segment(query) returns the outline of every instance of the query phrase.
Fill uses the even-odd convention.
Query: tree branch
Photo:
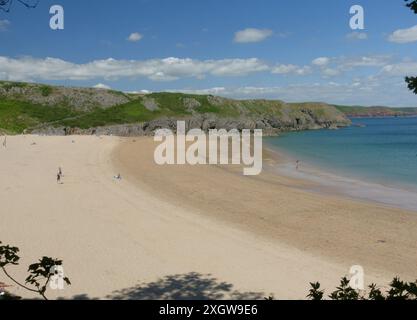
[[[16,284],[25,289],[31,292],[33,292],[38,294],[41,292],[38,290],[36,290],[28,287],[20,283],[11,276],[4,267],[1,267],[2,270],[7,277]]]
[[[6,12],[9,12],[11,7],[13,3],[13,0],[0,0],[0,9]],[[29,3],[23,0],[16,0],[23,5],[28,8],[36,8],[38,5],[40,0],[37,0],[36,3],[32,4]]]

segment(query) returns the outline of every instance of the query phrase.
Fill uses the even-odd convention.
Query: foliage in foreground
[[[409,90],[413,91],[416,95],[417,93],[417,77],[406,77],[406,82],[408,85]]]
[[[48,300],[46,293],[49,284],[54,274],[52,271],[57,266],[62,266],[62,260],[54,259],[48,257],[44,257],[37,263],[30,265],[28,269],[28,276],[23,284],[13,278],[5,267],[19,265],[20,256],[18,256],[19,248],[5,245],[0,242],[0,268],[6,276],[14,283],[26,290],[40,295],[43,299]],[[394,278],[385,292],[378,288],[376,284],[372,284],[368,287],[369,291],[362,291],[353,289],[350,285],[350,281],[346,277],[342,278],[339,286],[327,297],[331,300],[360,301],[359,300],[385,301],[392,300],[417,300],[417,280],[414,282],[403,282],[398,278]],[[310,283],[311,287],[307,298],[311,300],[320,301],[325,299],[325,291],[321,289],[321,285],[318,281],[314,283]],[[5,291],[0,296],[0,300],[10,300],[21,299]],[[69,278],[65,277],[63,279],[67,286],[71,284]],[[0,283],[0,289],[5,289],[4,283]],[[275,300],[272,295],[265,300]]]
[[[404,0],[407,2],[406,6],[410,8],[412,10],[417,14],[417,0]]]
[[[406,77],[405,80],[408,85],[408,88],[416,94],[417,94],[417,77]],[[406,6],[408,7],[417,14],[417,0],[405,0],[405,2],[407,2]]]
[[[361,293],[359,290],[352,289],[350,286],[349,281],[345,276],[341,281],[340,286],[327,297],[331,300],[371,300],[376,301],[399,300],[417,300],[417,281],[408,283],[402,281],[398,278],[395,278],[389,285],[390,288],[385,292],[378,288],[376,284],[373,284],[368,287],[369,291]],[[325,291],[320,289],[321,284],[317,282],[315,283],[310,283],[311,287],[307,298],[311,300],[323,300],[325,297]]]
[[[55,274],[53,271],[55,267],[62,266],[63,262],[60,260],[47,257],[43,257],[39,262],[30,265],[28,269],[29,274],[25,281],[25,284],[23,284],[10,275],[6,267],[19,265],[20,256],[18,256],[19,248],[6,245],[1,245],[2,243],[0,240],[0,269],[13,283],[26,290],[40,295],[43,299],[47,300],[46,292],[52,278]],[[6,292],[0,298],[1,299],[19,299]],[[66,284],[71,285],[70,280],[66,277],[62,278]]]

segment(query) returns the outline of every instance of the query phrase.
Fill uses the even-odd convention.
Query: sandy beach
[[[337,196],[313,193],[303,190],[310,182],[265,171],[258,177],[243,177],[240,168],[220,166],[157,166],[153,159],[155,144],[151,138],[127,138],[84,136],[62,137],[16,136],[7,138],[7,148],[0,147],[0,242],[19,246],[22,255],[21,265],[10,269],[10,273],[20,280],[25,278],[27,265],[45,255],[63,259],[66,274],[73,284],[61,291],[49,291],[50,298],[105,299],[259,299],[272,294],[278,299],[305,299],[311,281],[320,281],[325,288],[334,289],[341,277],[347,275],[352,264],[364,266],[366,285],[375,282],[385,286],[395,275],[412,282],[417,276],[417,213]],[[56,184],[56,171],[61,165],[64,175],[62,184]],[[13,287],[11,291],[26,298],[34,298],[21,289]],[[266,152],[263,159],[267,165],[273,165],[276,160]],[[0,282],[10,283],[0,273]],[[123,178],[119,181],[112,178],[120,173]]]

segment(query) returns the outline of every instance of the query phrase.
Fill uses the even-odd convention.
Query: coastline
[[[193,212],[199,216],[204,216],[229,226],[255,235],[264,240],[287,245],[332,262],[348,266],[360,264],[377,274],[401,275],[414,278],[412,265],[417,262],[416,243],[408,242],[415,232],[417,217],[414,213],[369,202],[357,201],[340,196],[313,193],[301,189],[311,187],[313,183],[307,180],[296,179],[266,172],[256,177],[242,177],[240,168],[232,166],[176,166],[160,167],[153,164],[152,158],[137,150],[134,142],[126,142],[117,148],[118,159],[116,165],[123,168],[134,184],[149,191],[162,199]],[[152,151],[155,145],[151,140],[142,140],[141,148]],[[263,158],[268,162],[276,162],[267,156]],[[392,259],[386,258],[394,255],[399,257]],[[142,167],[137,169],[137,163],[141,163]],[[396,230],[402,230],[400,235]]]
[[[71,299],[171,299],[179,298],[260,299],[273,293],[277,299],[305,299],[311,281],[320,281],[327,291],[334,289],[341,277],[347,275],[352,265],[362,265],[365,269],[367,285],[374,282],[384,286],[396,276],[409,281],[415,280],[417,214],[372,204],[359,203],[339,197],[314,194],[300,189],[312,182],[265,173],[258,177],[243,177],[239,167],[209,166],[157,166],[153,160],[154,143],[152,138],[15,136],[9,138],[7,149],[0,149],[1,176],[0,184],[2,209],[0,231],[2,241],[19,247],[22,255],[21,265],[10,270],[18,279],[24,279],[27,265],[46,255],[63,259],[66,273],[73,285],[60,292],[50,292],[50,296]],[[57,166],[63,166],[64,185],[57,185],[54,178]],[[35,298],[16,288],[12,292],[27,298]],[[111,178],[118,173],[124,178],[120,182]],[[196,292],[190,289],[201,285],[205,288]],[[0,274],[0,281],[7,282]]]
[[[335,173],[336,169],[325,169],[317,165],[304,161],[299,165],[299,170],[296,170],[295,164],[297,160],[295,156],[291,155],[282,148],[265,143],[264,147],[274,161],[273,164],[268,165],[266,169],[272,174],[276,174],[300,180],[312,182],[303,189],[310,192],[346,197],[358,201],[364,201],[369,203],[373,203],[393,208],[413,211],[417,213],[417,189],[412,186],[398,183],[386,184],[367,181],[367,178],[360,179],[356,177],[350,177],[345,173]]]

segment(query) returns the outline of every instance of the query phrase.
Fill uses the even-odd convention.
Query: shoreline
[[[263,174],[258,177],[243,177],[239,166],[156,166],[153,159],[154,143],[151,138],[17,136],[9,138],[7,149],[0,149],[0,202],[2,206],[0,233],[3,243],[19,246],[22,255],[21,265],[10,269],[11,273],[19,279],[25,279],[28,264],[45,255],[63,259],[65,272],[73,284],[63,291],[49,293],[49,298],[82,299],[261,299],[273,293],[277,299],[305,299],[311,281],[319,281],[328,292],[337,286],[341,277],[347,275],[352,264],[365,267],[365,282],[386,286],[396,275],[407,281],[415,281],[417,216],[407,211],[356,202],[339,197],[319,195],[300,190],[311,183],[281,176]],[[63,186],[55,182],[57,166],[62,166],[64,173]],[[14,287],[11,292],[29,299],[36,297]],[[112,178],[119,173],[123,176],[120,182]],[[1,273],[0,281],[8,283]]]
[[[296,160],[295,156],[290,154],[282,148],[265,143],[264,147],[276,163],[268,165],[267,170],[272,174],[283,175],[287,177],[311,182],[304,190],[315,193],[345,197],[354,200],[367,202],[394,208],[413,211],[417,213],[417,187],[401,183],[393,184],[387,184],[367,181],[366,178],[360,179],[357,177],[348,177],[346,173],[335,173],[336,169],[327,170],[317,165],[304,161],[302,162],[298,171],[296,169],[294,164]]]
[[[403,250],[410,245],[409,257],[387,261],[393,247],[379,245],[396,242],[403,237],[407,242],[414,233],[417,216],[411,212],[362,201],[356,201],[342,196],[318,194],[303,190],[312,186],[313,182],[264,173],[256,177],[243,177],[239,168],[231,166],[171,166],[159,167],[152,164],[153,160],[136,151],[135,143],[128,142],[119,146],[116,151],[119,161],[117,165],[124,168],[132,183],[157,195],[161,199],[203,216],[255,235],[267,241],[278,242],[331,261],[348,265],[360,264],[378,273],[402,274],[407,275],[406,269],[417,262],[417,256],[414,252],[416,247],[414,243],[400,245],[395,243],[396,250]],[[147,150],[153,150],[153,141],[142,141]],[[136,166],[137,163],[147,164],[139,170]],[[413,272],[410,268],[409,277],[414,278]],[[401,226],[402,234],[395,232]],[[398,263],[401,259],[410,260]],[[371,233],[369,228],[372,220]]]

